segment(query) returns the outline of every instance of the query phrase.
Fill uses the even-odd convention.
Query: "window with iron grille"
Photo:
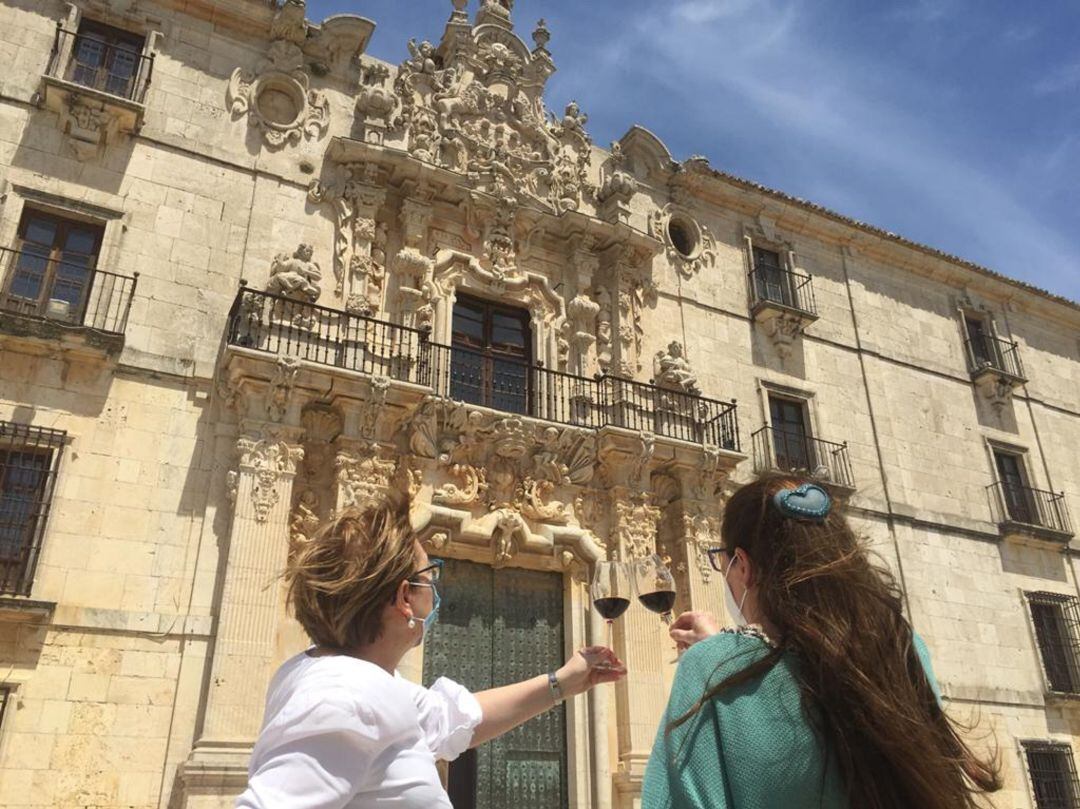
[[[1027,595],[1037,642],[1049,690],[1053,692],[1080,693],[1080,599],[1073,596],[1044,592],[1032,592]]]
[[[0,421],[0,594],[15,595],[29,595],[51,501],[61,452],[66,436],[63,431]]]
[[[1077,780],[1077,772],[1070,744],[1039,741],[1029,741],[1023,743],[1036,809],[1080,809],[1080,785]]]

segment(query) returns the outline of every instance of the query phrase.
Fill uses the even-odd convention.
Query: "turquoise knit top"
[[[667,734],[666,726],[692,708],[705,690],[765,656],[770,649],[766,642],[755,635],[726,631],[693,645],[682,657],[646,772],[642,802],[643,809],[849,809],[844,787],[834,762],[803,715],[794,654],[787,653],[763,676],[722,692],[688,721]],[[936,695],[940,696],[923,642],[916,636],[915,645]]]

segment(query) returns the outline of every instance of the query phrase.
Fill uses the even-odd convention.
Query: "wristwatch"
[[[548,682],[549,690],[555,703],[557,704],[565,698],[555,672],[553,671],[548,673]]]

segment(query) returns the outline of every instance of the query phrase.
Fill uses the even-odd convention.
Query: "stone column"
[[[238,471],[230,473],[230,494],[235,504],[229,539],[227,559],[203,727],[185,771],[189,794],[215,787],[238,792],[245,781],[248,757],[261,725],[267,687],[272,676],[280,611],[279,576],[286,562],[293,479],[303,455],[298,430],[267,424],[242,436],[237,443],[240,458]],[[199,805],[219,805],[198,800]]]
[[[680,538],[686,572],[690,609],[712,611],[723,624],[729,620],[724,602],[722,575],[712,569],[706,553],[708,548],[721,546],[720,528],[722,513],[722,491],[729,472],[720,465],[720,451],[715,447],[705,447],[697,468],[684,468],[679,475],[681,496],[673,505],[676,510],[676,524],[682,530]]]
[[[617,807],[639,807],[643,776],[666,701],[664,678],[664,657],[671,645],[666,638],[666,627],[657,616],[634,605],[615,624],[615,650],[628,666],[628,675],[616,685],[617,730],[619,771],[615,778]],[[655,552],[659,509],[650,504],[650,493],[625,486],[617,486],[612,489],[611,510],[611,539],[621,561],[632,561]]]

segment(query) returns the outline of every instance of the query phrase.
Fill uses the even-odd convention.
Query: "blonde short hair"
[[[416,562],[414,535],[408,517],[408,504],[403,502],[387,502],[365,509],[348,509],[321,525],[310,539],[300,540],[293,548],[285,574],[288,591],[288,602],[296,618],[314,643],[331,648],[348,649],[374,642],[382,633],[382,610],[394,598],[400,583],[414,574]]]

